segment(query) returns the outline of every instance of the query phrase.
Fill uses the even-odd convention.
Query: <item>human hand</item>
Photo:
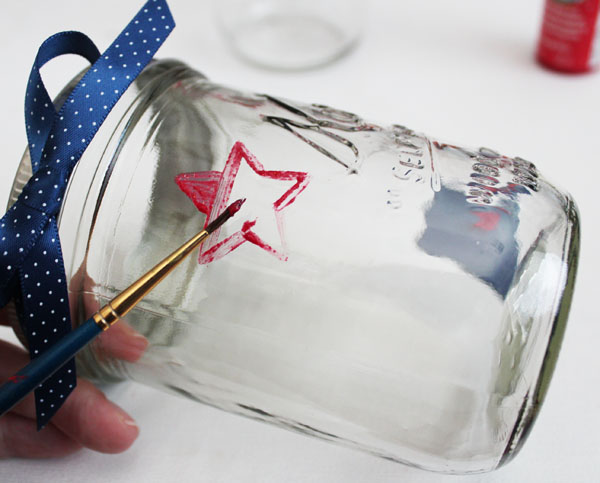
[[[42,431],[37,432],[34,396],[30,394],[10,411],[0,418],[0,458],[10,457],[33,458],[58,457],[65,456],[85,447],[104,453],[118,453],[127,450],[138,436],[139,430],[132,418],[120,408],[108,400],[101,391],[88,381],[78,377],[77,386],[47,426]],[[109,330],[99,336],[105,353],[111,356],[133,362],[140,358],[148,344],[147,340],[121,321]],[[25,349],[4,341],[0,340],[0,384],[4,383],[8,378],[29,362],[29,356]],[[6,312],[3,308],[0,312],[0,325],[10,325]]]

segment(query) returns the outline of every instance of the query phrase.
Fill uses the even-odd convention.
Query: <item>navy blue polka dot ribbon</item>
[[[105,52],[101,54],[89,38],[78,32],[61,32],[47,39],[40,48],[31,71],[25,99],[25,117],[33,174],[15,203],[0,221],[0,307],[14,299],[18,309],[21,327],[28,342],[30,356],[34,359],[71,330],[70,314],[65,274],[56,220],[68,181],[74,167],[111,109],[162,44],[175,25],[165,0],[149,0]],[[85,57],[92,65],[57,112],[42,82],[39,70],[47,61],[64,54],[75,54]],[[35,391],[38,430],[45,426],[76,385],[75,362],[71,360]]]

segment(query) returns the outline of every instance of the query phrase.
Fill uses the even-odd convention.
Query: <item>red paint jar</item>
[[[587,72],[598,66],[600,59],[600,41],[598,20],[600,8],[600,0],[547,0],[537,53],[537,58],[540,63],[554,70],[573,73]]]

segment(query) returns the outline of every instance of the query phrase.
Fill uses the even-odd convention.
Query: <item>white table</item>
[[[0,482],[142,481],[263,482],[436,482],[440,481],[523,482],[600,482],[600,326],[595,305],[599,295],[597,281],[600,242],[595,181],[600,178],[600,75],[566,76],[543,70],[532,59],[542,12],[542,1],[505,0],[500,2],[429,0],[371,1],[363,42],[349,56],[324,69],[292,74],[268,72],[246,65],[231,55],[216,29],[210,1],[170,0],[178,27],[159,53],[161,57],[178,57],[222,83],[300,100],[314,101],[344,108],[385,124],[395,122],[463,145],[484,146],[534,161],[547,178],[572,193],[579,205],[583,227],[582,251],[577,288],[563,349],[545,406],[521,454],[509,466],[490,474],[454,477],[424,472],[235,416],[129,382],[106,389],[109,396],[133,415],[141,426],[141,435],[130,451],[113,457],[84,450],[63,460],[8,460],[0,462]],[[107,0],[101,2],[21,0],[3,3],[0,18],[0,49],[3,66],[0,81],[3,109],[0,127],[3,154],[0,199],[4,205],[16,166],[26,142],[22,106],[25,84],[37,47],[46,36],[61,30],[74,29],[86,32],[104,50],[143,2]],[[53,93],[84,64],[60,59],[45,69],[45,78]],[[0,337],[10,337],[9,330],[2,330]]]

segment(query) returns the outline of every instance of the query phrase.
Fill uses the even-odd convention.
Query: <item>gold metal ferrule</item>
[[[168,256],[135,282],[114,298],[93,315],[94,322],[104,331],[126,314],[165,277],[192,251],[204,241],[209,236],[210,232],[205,229],[189,240],[183,245]]]

